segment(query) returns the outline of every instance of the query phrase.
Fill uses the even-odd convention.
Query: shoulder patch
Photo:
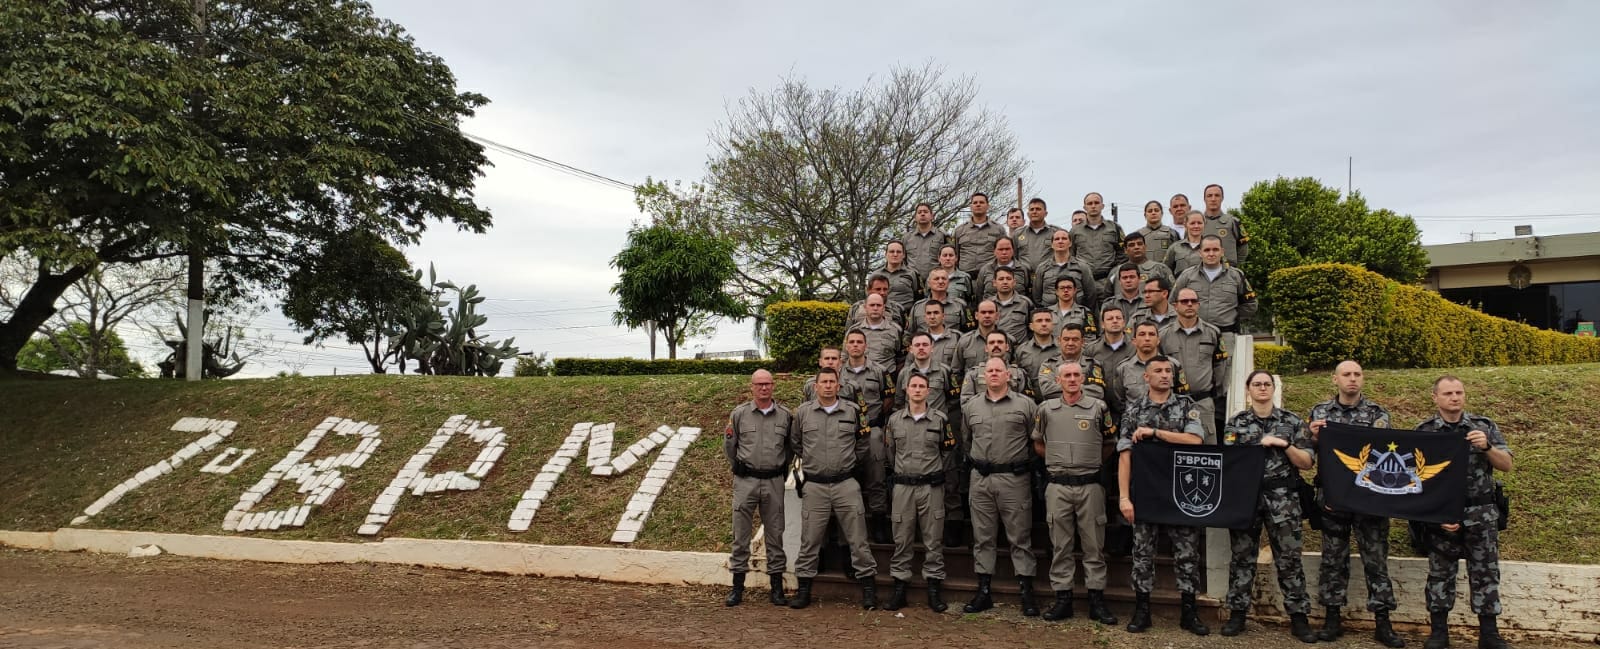
[[[1198,409],[1192,409],[1188,411],[1188,416],[1192,418],[1199,419],[1199,413]]]

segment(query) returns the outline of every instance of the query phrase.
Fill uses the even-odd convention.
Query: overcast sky
[[[1417,216],[1425,244],[1510,236],[1513,224],[1530,223],[1538,234],[1587,231],[1600,212],[1600,47],[1590,32],[1600,21],[1600,2],[1097,3],[1092,5],[924,2],[697,3],[374,0],[377,13],[404,26],[422,48],[444,57],[465,89],[491,98],[465,131],[629,183],[652,178],[699,180],[709,151],[707,133],[734,100],[793,75],[814,85],[856,88],[898,66],[943,65],[951,76],[971,75],[982,89],[973,100],[1005,116],[1032,163],[1030,182],[1062,221],[1086,191],[1101,191],[1108,201],[1133,204],[1122,216],[1138,223],[1138,204],[1182,191],[1196,199],[1205,183],[1228,187],[1227,207],[1254,182],[1279,176],[1311,176],[1343,188],[1347,156],[1354,156],[1354,186],[1374,205]],[[638,214],[628,193],[493,152],[477,198],[494,213],[495,226],[486,236],[433,229],[407,255],[419,268],[436,263],[441,276],[484,289],[491,337],[515,336],[522,349],[562,356],[647,356],[646,336],[610,326],[612,270],[607,266]],[[308,374],[363,372],[360,356],[338,340],[319,350],[288,345],[245,372],[260,376],[293,366]],[[713,340],[690,343],[714,351],[750,348],[749,324],[729,324]],[[298,341],[276,310],[257,324],[280,341]]]

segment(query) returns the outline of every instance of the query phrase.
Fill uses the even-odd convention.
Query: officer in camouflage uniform
[[[1499,593],[1498,538],[1499,508],[1495,501],[1496,484],[1493,472],[1513,470],[1512,454],[1505,437],[1492,420],[1464,410],[1465,393],[1462,382],[1454,376],[1443,375],[1433,383],[1433,397],[1438,413],[1418,426],[1416,430],[1459,436],[1469,444],[1468,504],[1460,524],[1444,524],[1430,530],[1428,555],[1429,571],[1425,592],[1426,604],[1430,614],[1431,632],[1424,649],[1442,649],[1449,646],[1447,617],[1455,602],[1459,561],[1464,558],[1467,564],[1471,610],[1478,615],[1480,626],[1479,649],[1503,649],[1508,646],[1498,633],[1497,617],[1502,611]]]
[[[928,398],[933,392],[926,374],[912,374],[903,390],[907,402],[905,407],[891,415],[885,427],[886,440],[893,458],[894,550],[891,560],[891,574],[894,579],[894,590],[885,610],[898,610],[906,605],[906,590],[913,575],[912,562],[915,543],[919,530],[924,543],[923,575],[927,582],[929,608],[936,612],[943,612],[948,608],[942,600],[940,588],[945,576],[942,541],[945,515],[944,488],[946,455],[956,450],[957,442],[945,413],[929,403]]]
[[[868,528],[874,542],[887,543],[891,540],[888,517],[889,505],[887,481],[888,453],[882,442],[881,428],[884,415],[893,408],[895,385],[891,370],[872,362],[865,356],[867,343],[864,332],[853,329],[846,334],[846,366],[838,372],[842,384],[848,384],[855,401],[862,411],[867,426],[873,430],[867,445],[867,456],[863,463],[861,489],[866,507],[871,517]]]
[[[1104,490],[1101,480],[1103,442],[1116,438],[1116,429],[1109,407],[1104,402],[1089,396],[1083,390],[1086,374],[1076,359],[1057,363],[1053,373],[1060,397],[1047,400],[1038,409],[1031,434],[1036,454],[1045,459],[1047,481],[1044,498],[1048,528],[1053,548],[1049,574],[1055,597],[1052,608],[1043,614],[1043,620],[1054,621],[1072,617],[1076,561],[1073,555],[1074,544],[1082,547],[1084,570],[1091,619],[1106,625],[1116,624],[1117,620],[1106,607],[1103,592],[1108,578],[1103,545],[1106,517]]]
[[[788,566],[783,547],[785,496],[785,477],[792,453],[788,435],[792,420],[792,411],[773,400],[774,378],[769,371],[759,370],[751,375],[752,400],[734,408],[726,428],[723,448],[733,471],[733,542],[730,561],[734,584],[724,604],[732,607],[741,603],[750,559],[750,544],[753,533],[753,515],[758,509],[763,520],[771,603],[780,606],[789,604],[784,595],[783,574]]]
[[[857,465],[866,455],[866,441],[871,432],[860,409],[851,401],[838,399],[839,376],[837,371],[823,367],[816,377],[817,400],[804,402],[795,411],[789,431],[789,445],[799,456],[805,484],[802,505],[801,547],[794,569],[800,584],[789,605],[797,610],[809,605],[813,579],[818,571],[820,550],[826,539],[830,519],[836,519],[850,548],[853,571],[862,588],[862,608],[869,609],[877,607],[875,588],[876,564],[867,541],[860,487],[853,476]]]
[[[1026,616],[1036,616],[1040,613],[1033,597],[1032,580],[1037,567],[1031,541],[1032,509],[1031,473],[1033,465],[1029,432],[1036,410],[1033,400],[1008,388],[1008,367],[1001,358],[989,358],[983,368],[985,390],[962,402],[962,434],[968,441],[971,468],[969,499],[974,539],[972,553],[979,584],[977,593],[962,609],[968,613],[980,612],[993,607],[991,587],[996,560],[997,539],[1003,525],[1011,550],[1012,565],[1018,580],[1022,612]]]
[[[1346,603],[1349,578],[1350,535],[1354,531],[1364,568],[1368,597],[1366,607],[1375,617],[1375,640],[1389,647],[1404,647],[1404,641],[1392,629],[1389,613],[1397,607],[1388,567],[1390,521],[1385,517],[1331,510],[1323,503],[1322,522],[1322,550],[1319,577],[1319,598],[1326,611],[1325,625],[1318,633],[1319,640],[1332,641],[1342,636],[1341,609]],[[1389,413],[1381,406],[1363,396],[1364,374],[1360,365],[1351,359],[1337,364],[1333,374],[1333,382],[1338,392],[1334,398],[1315,405],[1307,417],[1314,444],[1326,422],[1385,428],[1392,428]],[[1324,501],[1319,490],[1319,504]]]
[[[1196,600],[1201,581],[1200,558],[1200,528],[1147,523],[1137,519],[1130,495],[1131,469],[1131,450],[1134,444],[1154,440],[1170,444],[1197,445],[1203,442],[1205,433],[1196,404],[1186,396],[1173,392],[1175,369],[1173,362],[1165,356],[1157,355],[1146,362],[1144,382],[1149,387],[1146,393],[1127,405],[1120,425],[1118,438],[1120,503],[1121,514],[1134,524],[1134,539],[1132,577],[1136,598],[1135,609],[1126,630],[1133,633],[1141,633],[1151,628],[1150,596],[1154,583],[1154,559],[1157,533],[1165,532],[1171,540],[1174,554],[1174,565],[1181,601],[1180,627],[1200,636],[1209,635],[1209,629],[1200,618]]]
[[[1301,559],[1302,547],[1301,511],[1297,488],[1303,482],[1298,471],[1313,468],[1315,457],[1308,429],[1298,416],[1273,406],[1275,380],[1270,372],[1256,370],[1249,375],[1246,384],[1249,407],[1230,418],[1224,428],[1222,443],[1229,446],[1265,446],[1265,468],[1255,514],[1247,530],[1230,530],[1231,557],[1226,605],[1231,615],[1220,631],[1223,636],[1235,636],[1243,633],[1255,579],[1261,532],[1265,524],[1285,610],[1290,614],[1291,634],[1304,643],[1316,643],[1317,639],[1308,622],[1309,602]]]

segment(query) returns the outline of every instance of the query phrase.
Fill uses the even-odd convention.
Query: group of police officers
[[[1170,538],[1181,601],[1180,627],[1208,636],[1195,602],[1200,586],[1200,528],[1148,523],[1137,518],[1129,492],[1131,447],[1151,439],[1170,444],[1253,444],[1268,448],[1256,518],[1249,529],[1230,531],[1232,557],[1223,636],[1243,633],[1262,530],[1266,530],[1293,636],[1307,643],[1339,639],[1349,577],[1349,540],[1353,531],[1363,560],[1376,640],[1387,647],[1405,646],[1388,619],[1396,605],[1387,569],[1389,519],[1324,508],[1319,598],[1326,611],[1324,628],[1313,632],[1301,558],[1300,470],[1313,467],[1318,433],[1326,422],[1390,427],[1389,413],[1363,395],[1362,368],[1350,360],[1334,369],[1335,397],[1312,408],[1308,421],[1273,406],[1273,375],[1257,370],[1247,379],[1247,409],[1224,418],[1228,336],[1255,313],[1255,294],[1238,268],[1248,251],[1248,237],[1235,217],[1221,211],[1222,187],[1210,184],[1203,192],[1206,211],[1194,211],[1181,193],[1168,203],[1178,230],[1163,224],[1160,202],[1146,204],[1146,226],[1128,234],[1103,216],[1101,195],[1087,194],[1070,230],[1048,224],[1045,200],[1034,198],[1010,228],[988,219],[988,196],[975,192],[969,202],[971,218],[947,234],[934,228],[931,206],[917,206],[912,229],[886,246],[884,265],[867,278],[867,297],[851,306],[843,346],[821,348],[818,373],[804,384],[804,402],[792,410],[773,400],[774,376],[763,370],[751,376],[752,399],[731,412],[724,445],[734,476],[731,607],[742,602],[757,511],[764,526],[771,603],[804,609],[832,528],[848,548],[850,571],[861,584],[863,608],[878,607],[871,542],[894,544],[890,570],[895,586],[883,608],[905,607],[915,545],[921,539],[928,606],[943,613],[944,548],[970,544],[979,586],[964,612],[990,609],[999,533],[1005,534],[1025,616],[1042,615],[1032,584],[1038,568],[1032,545],[1035,497],[1041,499],[1052,549],[1048,575],[1055,596],[1043,619],[1072,618],[1077,550],[1081,553],[1090,619],[1116,625],[1104,597],[1107,545],[1130,544],[1135,605],[1127,631],[1148,630],[1157,536]],[[1432,388],[1438,414],[1417,428],[1459,434],[1471,448],[1469,505],[1463,522],[1428,530],[1430,649],[1446,647],[1458,560],[1466,559],[1482,647],[1504,647],[1494,622],[1499,613],[1497,531],[1492,471],[1511,469],[1510,449],[1492,421],[1464,411],[1462,382],[1445,375]],[[784,488],[793,464],[802,502],[800,553],[793,566],[800,585],[792,598],[784,596]]]

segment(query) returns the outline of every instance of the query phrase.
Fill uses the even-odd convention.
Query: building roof
[[[1544,236],[1532,236],[1504,239],[1425,246],[1431,268],[1543,260],[1549,261],[1590,257],[1600,260],[1600,232],[1591,232]]]

